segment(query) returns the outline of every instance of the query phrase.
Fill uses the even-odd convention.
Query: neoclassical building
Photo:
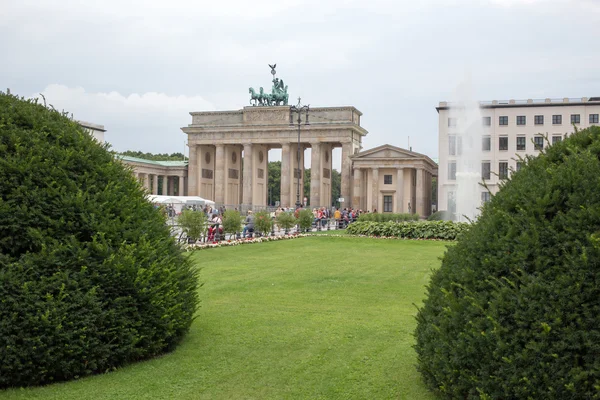
[[[432,198],[432,178],[437,175],[437,164],[425,155],[386,144],[378,147],[361,152],[350,157],[352,161],[354,175],[352,204],[354,208],[381,212],[408,213],[416,213],[422,216],[427,216],[431,214]]]
[[[299,182],[299,201],[312,207],[330,207],[339,199],[332,199],[332,150],[338,146],[342,151],[341,174],[341,206],[380,212],[415,213],[425,217],[431,213],[432,195],[432,178],[437,175],[437,164],[425,155],[386,144],[378,147],[360,152],[363,137],[368,133],[360,124],[362,113],[353,106],[310,108],[308,121],[302,116],[299,141],[296,116],[289,106],[249,106],[240,110],[208,112],[191,112],[192,123],[180,129],[188,135],[189,161],[152,161],[131,157],[121,156],[122,161],[131,166],[143,185],[153,194],[183,195],[198,196],[214,201],[217,206],[235,207],[241,210],[267,207],[268,173],[268,151],[276,148],[282,150],[280,205],[292,208],[297,200]],[[311,171],[310,193],[304,193],[304,151],[311,147],[310,165]],[[159,179],[163,190],[159,194]]]
[[[326,107],[310,109],[309,120],[302,116],[299,135],[290,106],[271,106],[259,107],[249,106],[241,110],[210,112],[191,112],[192,123],[182,129],[188,136],[189,157],[188,172],[188,194],[200,196],[224,205],[240,205],[244,208],[267,206],[268,150],[276,148],[282,149],[281,184],[281,206],[291,207],[296,203],[299,186],[301,203],[306,195],[309,199],[308,203],[313,207],[328,206],[332,205],[331,192],[332,148],[342,148],[341,185],[341,194],[346,206],[351,206],[352,156],[361,148],[362,138],[368,132],[359,124],[362,113],[353,107]],[[311,173],[310,194],[301,193],[304,186],[304,151],[311,147]]]
[[[188,195],[186,181],[187,179],[188,161],[159,161],[149,160],[133,157],[120,155],[119,159],[132,168],[135,175],[150,194],[161,195],[177,195],[179,196]],[[159,180],[161,181],[159,186]]]

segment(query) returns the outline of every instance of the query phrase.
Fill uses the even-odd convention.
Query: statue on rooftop
[[[276,73],[276,64],[268,64],[271,69],[271,73],[273,76],[271,93],[265,93],[261,86],[258,93],[251,87],[248,89],[251,96],[250,100],[250,104],[254,106],[287,106],[289,97],[288,91],[288,86],[284,84],[283,80],[275,77]]]

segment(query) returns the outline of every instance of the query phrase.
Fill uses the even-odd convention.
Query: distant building
[[[428,156],[390,145],[386,144],[350,156],[353,164],[353,204],[355,208],[366,210],[375,210],[386,213],[416,213],[422,216],[429,216],[432,211],[432,180],[437,174],[437,164]]]
[[[457,196],[457,176],[463,171],[480,172],[479,183],[484,178],[491,192],[482,187],[477,188],[478,193],[473,193],[479,205],[498,190],[500,181],[509,175],[511,170],[519,170],[521,166],[520,157],[539,154],[540,150],[563,139],[565,135],[574,132],[574,126],[581,129],[594,125],[599,125],[600,105],[600,97],[582,98],[573,98],[533,100],[482,101],[478,103],[479,111],[474,113],[464,109],[464,104],[456,103],[440,102],[437,109],[439,116],[439,166],[438,189],[438,209],[456,212]]]
[[[76,121],[76,122],[92,135],[99,143],[104,143],[104,134],[106,131],[104,128],[104,126],[83,121]]]
[[[161,195],[188,195],[187,188],[187,179],[188,161],[158,161],[142,159],[141,158],[119,155],[118,158],[125,164],[131,167],[134,175],[147,190],[150,194]]]

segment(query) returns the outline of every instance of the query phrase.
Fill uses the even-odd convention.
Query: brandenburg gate
[[[282,105],[268,99],[253,99],[257,105],[233,111],[191,112],[192,123],[181,130],[188,135],[189,156],[188,173],[188,195],[197,195],[214,201],[218,205],[241,206],[245,208],[267,205],[268,175],[268,150],[276,148],[282,148],[281,173],[281,206],[291,207],[296,203],[297,183],[300,177],[300,201],[309,194],[311,207],[331,206],[332,149],[338,147],[342,148],[341,179],[341,195],[345,201],[341,207],[351,206],[353,173],[351,157],[361,148],[362,137],[368,133],[360,124],[361,112],[351,106],[310,108],[308,125],[303,116],[300,128],[300,162],[297,161],[298,139],[298,126],[291,109],[287,104],[287,85]],[[310,194],[303,193],[304,181],[304,151],[311,147],[311,159]],[[284,83],[275,78],[273,94]]]

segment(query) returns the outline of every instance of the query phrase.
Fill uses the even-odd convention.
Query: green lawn
[[[0,399],[273,399],[434,399],[422,383],[415,367],[415,354],[412,348],[416,309],[414,305],[422,301],[431,268],[436,268],[447,243],[430,241],[411,241],[321,236],[294,240],[205,250],[194,253],[193,257],[202,269],[201,280],[206,283],[200,290],[202,303],[198,316],[185,340],[175,352],[149,361],[129,366],[107,374],[41,388],[0,391]]]

